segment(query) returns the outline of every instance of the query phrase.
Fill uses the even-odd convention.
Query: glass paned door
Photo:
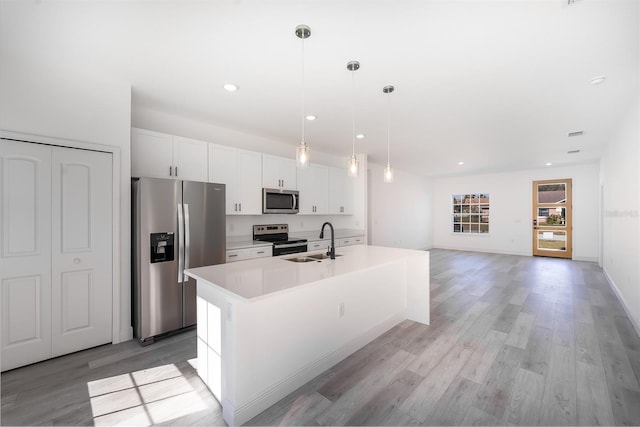
[[[572,258],[572,247],[571,216],[572,212],[571,195],[572,183],[571,179],[561,179],[557,180],[533,181],[533,255],[566,258]]]

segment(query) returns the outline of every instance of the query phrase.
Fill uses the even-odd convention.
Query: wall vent
[[[574,132],[570,132],[568,133],[568,137],[582,136],[584,133],[584,131],[576,131]]]

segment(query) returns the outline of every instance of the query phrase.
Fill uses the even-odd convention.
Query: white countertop
[[[248,302],[263,298],[281,292],[329,278],[362,270],[414,256],[425,255],[423,251],[364,245],[355,245],[337,248],[336,253],[341,256],[333,260],[327,259],[317,262],[300,263],[288,261],[285,259],[323,252],[319,251],[248,260],[238,263],[232,263],[188,269],[184,273],[197,280],[207,282],[226,294]]]
[[[252,240],[252,236],[248,235],[249,236],[229,236],[226,240],[226,250],[231,250],[271,246],[271,243],[260,241],[256,241]],[[330,240],[330,233],[328,229],[325,229],[325,239],[321,239],[318,237],[320,232],[319,230],[312,231],[290,232],[288,237],[299,239],[306,239],[311,242],[312,241]],[[335,229],[334,234],[335,239],[360,236],[365,235],[364,230],[350,229]]]

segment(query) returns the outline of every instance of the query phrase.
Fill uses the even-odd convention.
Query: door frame
[[[559,179],[536,180],[532,180],[532,192],[531,196],[532,204],[532,220],[534,221],[532,225],[532,256],[546,256],[558,258],[573,259],[573,205],[572,196],[573,178],[557,178]],[[537,235],[539,227],[546,228],[537,223],[538,213],[537,209],[539,204],[536,197],[537,191],[536,186],[540,184],[553,184],[556,183],[566,183],[566,198],[565,205],[567,222],[564,228],[559,227],[555,228],[547,226],[547,228],[556,229],[565,231],[566,240],[565,251],[548,251],[550,254],[536,254],[537,246]]]
[[[120,147],[93,143],[35,135],[2,130],[0,128],[0,140],[4,139],[19,142],[31,143],[108,153],[112,154],[112,219],[113,223],[112,232],[112,345],[121,342],[121,296],[121,240],[120,235],[121,225],[120,211],[121,207],[120,194],[121,151]]]

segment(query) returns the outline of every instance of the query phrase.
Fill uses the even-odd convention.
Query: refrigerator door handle
[[[178,283],[182,283],[184,279],[183,273],[184,269],[184,240],[185,232],[183,210],[183,205],[178,203],[177,207],[178,213],[178,277],[177,279]]]
[[[184,250],[184,269],[188,269],[190,264],[189,260],[190,246],[190,224],[189,205],[184,203],[184,222],[185,226],[184,233],[184,243],[185,241]],[[184,275],[183,278],[184,280]]]

